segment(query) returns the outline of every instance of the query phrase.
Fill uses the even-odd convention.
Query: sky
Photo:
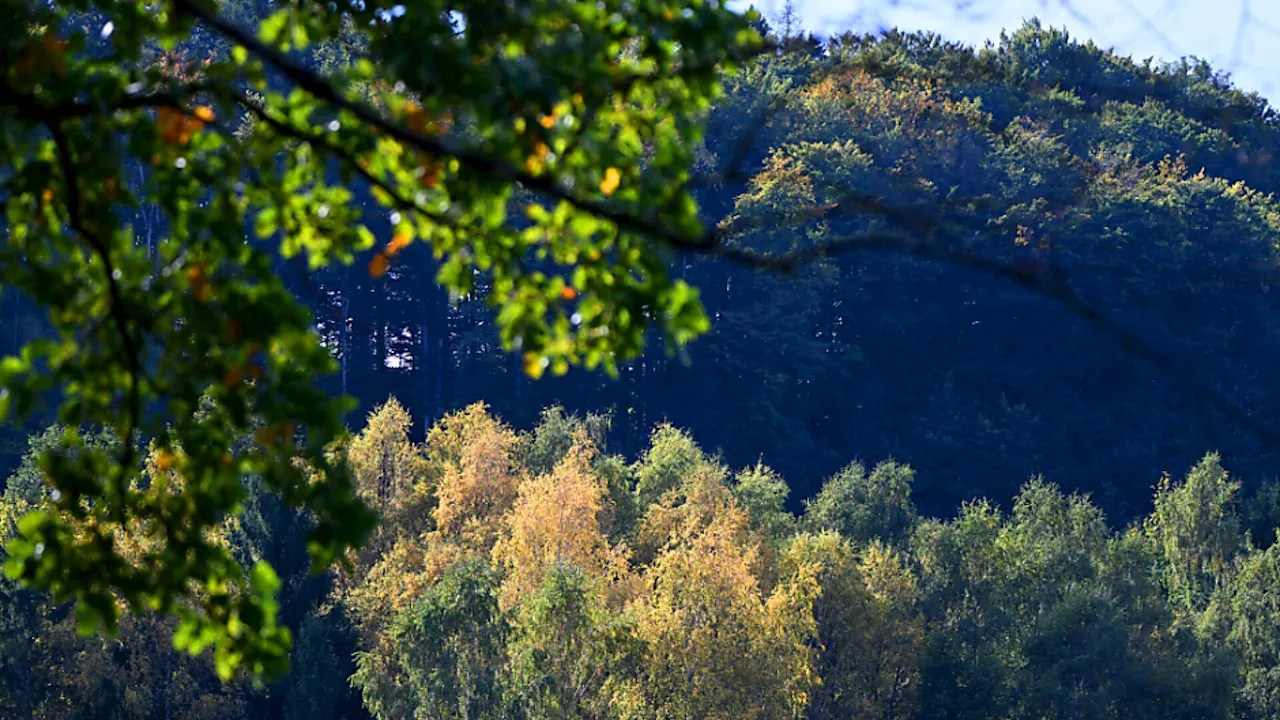
[[[823,35],[850,30],[866,32],[895,26],[905,30],[929,30],[948,38],[976,45],[998,38],[1001,29],[1014,29],[1033,16],[1047,24],[1067,30],[1071,35],[1137,58],[1172,60],[1188,55],[1206,59],[1219,69],[1229,72],[1236,86],[1261,93],[1275,106],[1280,106],[1280,3],[1275,0],[792,0],[807,30]],[[742,8],[752,3],[771,20],[782,8],[783,0],[757,0],[731,3]]]

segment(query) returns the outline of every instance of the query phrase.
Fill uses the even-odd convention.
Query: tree
[[[707,464],[708,460],[703,452],[686,432],[665,423],[654,428],[651,434],[649,446],[635,466],[637,504],[642,512],[668,492],[680,487],[683,481],[699,467]]]
[[[510,428],[488,415],[483,406],[476,405],[449,419],[446,428],[456,422],[463,433],[455,460],[447,461],[439,486],[439,500],[434,512],[435,523],[441,536],[455,539],[468,548],[484,552],[491,550],[501,531],[502,519],[516,501],[523,470],[516,462],[518,437]],[[427,442],[430,446],[435,438],[430,437]]]
[[[645,645],[641,686],[651,717],[669,719],[690,717],[775,719],[797,717],[802,714],[813,679],[810,662],[813,620],[810,608],[816,589],[812,577],[802,572],[777,584],[772,593],[764,594],[757,574],[759,544],[748,539],[746,514],[731,506],[707,519],[693,512],[678,518],[665,550],[654,560],[645,577],[651,590],[637,601],[637,630]]]
[[[850,541],[829,531],[818,535],[801,534],[792,541],[781,560],[785,573],[804,568],[813,574],[822,590],[813,605],[818,651],[813,670],[822,681],[814,687],[809,697],[808,717],[817,720],[847,718],[888,720],[913,716],[919,681],[919,661],[923,651],[924,623],[916,605],[918,600],[915,579],[897,556],[882,545],[871,546],[861,557]]]
[[[357,654],[357,670],[351,681],[363,690],[367,707],[376,718],[404,717],[407,706],[409,715],[436,720],[451,718],[478,720],[503,717],[505,698],[502,668],[502,652],[508,631],[508,621],[497,605],[497,578],[492,571],[479,562],[457,564],[433,587],[395,620],[392,636],[394,670],[375,656],[365,653]]]
[[[357,491],[363,500],[380,515],[380,523],[360,551],[359,556],[375,557],[384,553],[388,546],[405,537],[412,537],[429,530],[435,499],[435,489],[427,476],[426,460],[408,438],[412,420],[407,411],[392,397],[370,414],[362,431],[345,447],[345,456],[350,465]],[[357,567],[367,568],[369,563],[357,560]]]
[[[1273,717],[1280,709],[1280,645],[1276,642],[1280,634],[1280,616],[1277,612],[1276,599],[1280,590],[1280,546],[1273,545],[1265,551],[1252,553],[1245,559],[1227,586],[1215,596],[1209,609],[1206,625],[1231,648],[1240,660],[1241,683],[1238,690],[1238,703],[1250,718]]]
[[[1243,540],[1241,522],[1236,510],[1236,496],[1240,482],[1230,480],[1217,454],[1209,454],[1189,471],[1184,482],[1175,483],[1166,475],[1157,487],[1154,511],[1146,522],[1147,533],[1163,555],[1164,582],[1173,604],[1192,618],[1206,608],[1214,591],[1226,581],[1232,561],[1241,548]]]
[[[51,469],[63,513],[34,513],[11,548],[6,572],[77,603],[85,625],[117,626],[115,599],[182,615],[177,637],[184,648],[216,647],[220,671],[279,672],[287,656],[288,634],[264,631],[274,585],[212,546],[204,535],[242,502],[241,473],[256,472],[268,488],[316,517],[308,545],[318,569],[360,544],[374,523],[341,468],[331,466],[324,449],[340,433],[345,401],[328,398],[315,381],[338,366],[283,281],[267,246],[314,269],[369,251],[377,239],[348,185],[365,186],[391,219],[392,237],[367,262],[369,274],[381,277],[404,246],[422,240],[442,259],[437,281],[463,296],[483,286],[507,348],[521,347],[527,372],[564,371],[571,362],[610,368],[638,353],[650,326],[678,345],[707,329],[695,291],[666,273],[665,252],[675,243],[697,244],[701,232],[686,181],[702,113],[716,90],[718,69],[759,45],[749,20],[719,5],[651,0],[641,3],[425,3],[392,13],[366,3],[237,7],[199,0],[178,0],[160,13],[143,2],[16,6],[0,40],[4,55],[2,149],[7,218],[0,279],[46,310],[54,332],[3,363],[4,411],[27,417],[45,390],[58,391],[62,422],[112,426],[120,436],[120,452]],[[139,471],[137,444],[147,437],[166,450],[183,446],[183,496],[154,504],[130,483]],[[115,530],[136,522],[153,527],[166,541],[141,563],[95,552]],[[348,40],[353,62],[319,70],[297,59],[309,48]],[[120,220],[154,207],[165,236],[142,245]],[[253,443],[232,452],[232,439],[249,428],[250,405],[262,424]],[[142,184],[128,182],[124,171],[135,163],[148,169]],[[196,602],[191,587],[228,588]],[[305,466],[317,468],[322,482],[309,482]]]
[[[558,563],[547,567],[543,578],[534,592],[522,599],[509,649],[512,690],[522,698],[525,712],[531,720],[562,720],[613,717],[623,714],[611,707],[613,690],[636,673],[630,663],[638,663],[638,647],[630,628],[622,618],[609,612],[605,605],[600,578],[593,578],[579,568]]]
[[[744,469],[735,476],[732,491],[736,500],[748,513],[752,526],[772,541],[781,542],[790,536],[794,530],[795,518],[784,508],[789,489],[785,480],[765,465],[759,462],[756,466]]]
[[[853,462],[826,481],[816,497],[806,501],[804,523],[811,532],[833,531],[859,544],[876,539],[896,544],[904,542],[917,520],[916,509],[911,497],[914,474],[911,468],[894,462],[878,463],[868,475],[861,463]]]
[[[515,503],[505,521],[506,528],[493,553],[496,564],[504,570],[503,596],[504,606],[510,608],[537,589],[552,568],[572,568],[593,580],[603,582],[608,571],[627,572],[625,556],[619,557],[613,554],[600,522],[606,517],[606,487],[592,471],[591,462],[595,451],[585,436],[581,435],[552,471],[521,483]]]

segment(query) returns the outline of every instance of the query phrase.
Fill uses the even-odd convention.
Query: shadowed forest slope
[[[801,41],[727,79],[728,92],[711,113],[699,196],[709,222],[722,222],[735,246],[778,254],[863,233],[902,229],[898,216],[939,220],[933,241],[1034,275],[1056,269],[1079,297],[1208,387],[1266,423],[1280,396],[1268,369],[1280,346],[1275,280],[1280,208],[1271,196],[1280,180],[1280,135],[1272,109],[1199,62],[1137,63],[1033,23],[978,51],[919,34],[832,38],[823,48]],[[699,289],[713,316],[712,332],[678,358],[658,348],[623,369],[618,382],[580,372],[530,383],[497,348],[481,307],[425,304],[425,260],[395,268],[384,280],[345,292],[337,281],[327,283],[325,296],[352,307],[348,390],[370,403],[393,391],[423,419],[483,398],[515,422],[533,422],[540,408],[555,402],[584,412],[613,407],[619,448],[638,452],[653,422],[670,419],[738,465],[762,458],[788,476],[800,498],[852,456],[898,459],[920,469],[922,505],[940,513],[973,496],[1009,497],[1032,472],[1093,496],[1108,512],[1130,517],[1163,471],[1180,472],[1208,451],[1222,451],[1250,478],[1269,474],[1274,450],[1231,424],[1180,383],[1052,300],[964,267],[891,253],[855,252],[823,259],[790,276],[763,274],[712,260],[682,260],[677,270]]]

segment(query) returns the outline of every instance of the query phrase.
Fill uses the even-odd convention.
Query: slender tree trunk
[[[341,391],[344,396],[348,394],[348,372],[350,352],[350,340],[352,321],[350,314],[350,301],[351,297],[350,286],[350,267],[348,266],[344,272],[342,308],[341,316],[342,320],[341,351]]]
[[[34,704],[32,696],[32,686],[31,677],[33,661],[30,645],[28,643],[25,654],[25,658],[21,664],[22,680],[22,687],[21,716],[27,720],[31,720],[34,716]]]

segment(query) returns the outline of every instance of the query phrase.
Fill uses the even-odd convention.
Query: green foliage
[[[653,430],[648,448],[634,467],[636,482],[636,502],[642,511],[659,500],[665,494],[680,487],[682,479],[691,475],[694,469],[708,462],[708,458],[687,433],[669,424],[661,424]]]
[[[1272,545],[1268,550],[1252,554],[1242,562],[1230,582],[1214,598],[1208,612],[1207,625],[1220,636],[1239,658],[1242,683],[1238,691],[1239,708],[1251,718],[1274,717],[1280,710],[1280,617],[1276,601],[1280,596],[1280,547]]]
[[[732,489],[735,499],[748,513],[752,525],[766,537],[776,541],[790,536],[794,531],[795,519],[785,508],[789,487],[783,477],[759,462],[756,466],[744,469],[735,476]]]
[[[310,615],[301,625],[291,659],[291,671],[286,682],[283,717],[287,720],[336,720],[341,717],[341,699],[349,674],[348,661],[340,655],[337,637],[341,629],[332,613],[326,616]]]
[[[140,1],[14,6],[0,40],[6,63],[0,91],[6,111],[0,130],[0,181],[6,201],[0,280],[47,314],[52,331],[0,365],[0,414],[23,419],[55,395],[60,423],[113,427],[119,447],[112,453],[69,436],[46,452],[43,467],[60,493],[55,508],[27,516],[9,550],[6,573],[75,603],[81,629],[117,628],[122,609],[177,615],[176,642],[194,654],[212,646],[219,674],[275,675],[286,667],[291,634],[274,621],[276,584],[265,566],[249,571],[209,535],[247,499],[240,478],[249,474],[314,521],[306,543],[315,569],[322,570],[365,540],[375,521],[343,467],[331,465],[326,449],[340,437],[347,400],[330,398],[317,382],[338,365],[279,272],[287,260],[313,271],[369,253],[387,216],[391,237],[367,262],[370,276],[382,277],[405,246],[421,241],[440,262],[435,280],[456,295],[482,294],[495,311],[503,347],[522,350],[527,373],[564,372],[571,363],[610,369],[639,353],[651,327],[678,347],[708,328],[696,290],[667,273],[665,240],[699,238],[701,226],[685,182],[720,72],[760,45],[749,19],[715,3],[650,0],[638,2],[415,3],[393,18],[372,4],[270,6],[182,0],[160,10]],[[138,485],[140,443],[170,454],[182,487]],[[113,535],[140,532],[164,539],[128,561],[112,548]],[[357,201],[356,190],[374,196],[370,208]]]
[[[400,677],[377,677],[383,670],[370,655],[359,655],[352,682],[363,689],[367,708],[377,717],[393,716],[398,703],[409,703],[416,716],[434,719],[458,717],[482,719],[502,717],[502,693],[499,661],[508,625],[497,604],[497,578],[484,564],[464,563],[453,567],[433,588],[396,619],[392,633],[396,648],[395,661],[404,674],[401,686],[384,692],[384,685],[397,682]]]
[[[911,497],[914,472],[907,466],[890,461],[877,464],[869,475],[857,461],[850,464],[824,483],[817,496],[805,502],[804,526],[812,532],[832,531],[858,543],[878,539],[895,544],[903,542],[916,522],[916,510]]]
[[[526,438],[522,451],[525,465],[535,474],[544,474],[552,471],[556,464],[567,454],[574,443],[576,433],[582,433],[599,449],[603,451],[610,422],[610,416],[590,414],[583,418],[576,415],[566,414],[563,408],[556,406],[543,411],[540,422]]]
[[[1236,507],[1239,482],[1230,479],[1217,454],[1209,454],[1189,472],[1184,482],[1174,484],[1167,475],[1157,487],[1154,511],[1147,522],[1147,532],[1164,556],[1164,581],[1173,604],[1184,612],[1197,613],[1204,610],[1215,590],[1226,582],[1231,565],[1243,542],[1241,523]]]
[[[509,648],[512,689],[530,720],[555,720],[565,718],[609,717],[614,713],[609,706],[613,687],[631,671],[624,663],[634,660],[634,640],[624,622],[604,606],[591,578],[577,568],[570,566],[551,566],[535,593],[524,600],[517,610],[516,627]]]

